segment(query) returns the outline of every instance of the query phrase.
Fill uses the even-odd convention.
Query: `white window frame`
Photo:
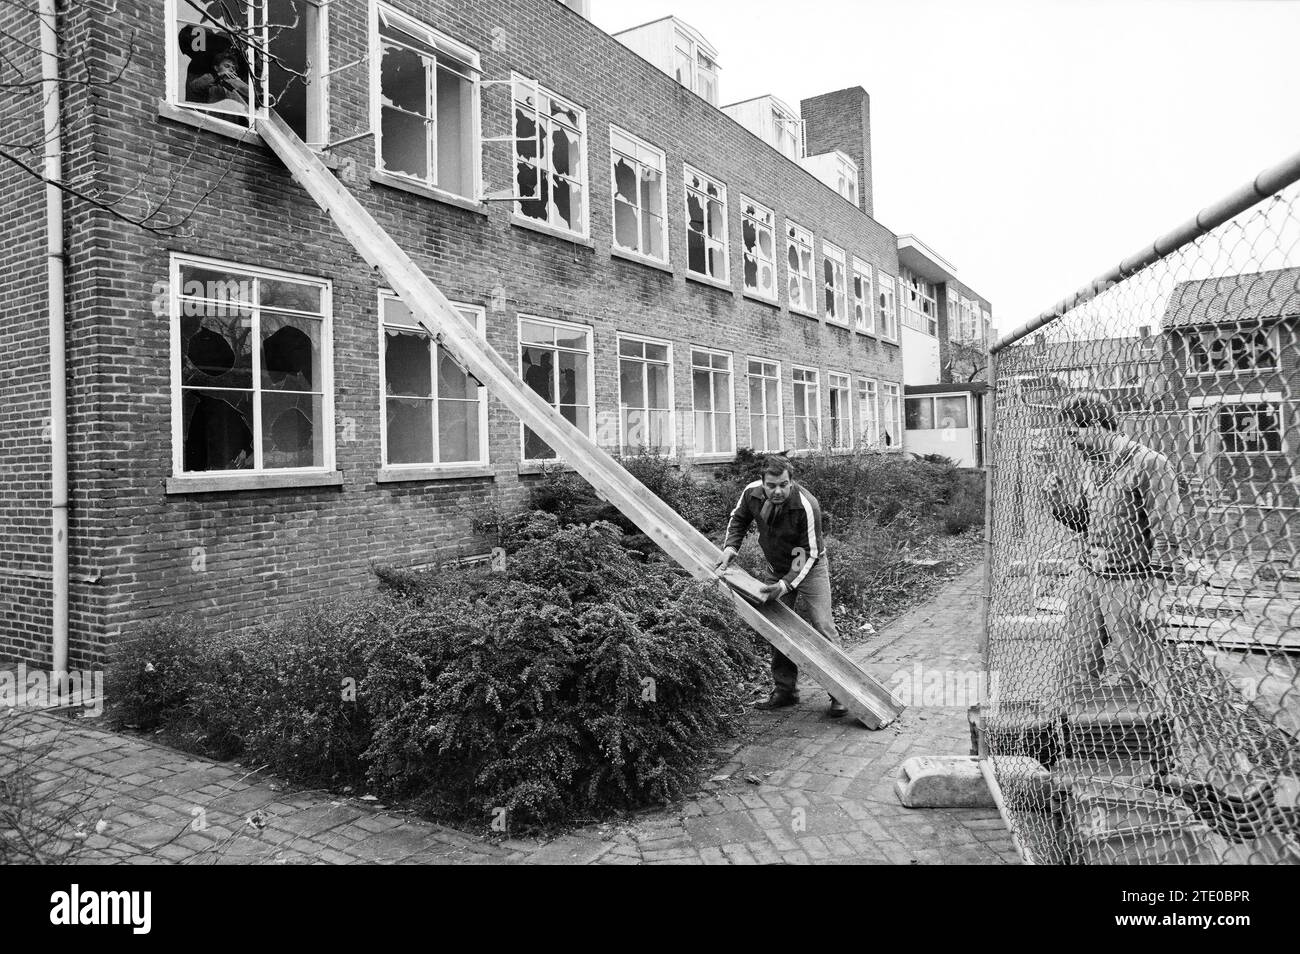
[[[872,266],[854,256],[852,262],[854,291],[853,292],[854,328],[858,333],[874,337],[877,329],[875,286]],[[856,290],[862,287],[863,295],[859,296]]]
[[[903,405],[903,389],[900,383],[880,381],[879,386],[879,405],[881,411],[878,422],[881,450],[890,453],[903,451],[905,423]],[[892,405],[896,444],[885,448],[883,443],[888,415],[884,412]]]
[[[438,353],[442,348],[441,343],[413,318],[409,324],[390,324],[384,320],[384,301],[400,300],[400,296],[386,288],[380,288],[378,299],[380,399],[380,420],[381,468],[383,472],[396,474],[434,470],[450,470],[469,467],[485,467],[489,464],[488,400],[486,387],[478,385],[478,418],[479,448],[476,458],[462,461],[441,461],[439,440]],[[386,330],[390,327],[419,332],[431,339],[432,383],[432,414],[434,461],[427,462],[390,463],[388,458],[387,419]],[[474,325],[480,337],[486,339],[486,309],[481,305],[456,301],[449,302],[464,317]]]
[[[1224,406],[1245,404],[1260,405],[1270,405],[1276,408],[1277,427],[1279,435],[1279,450],[1228,450],[1220,447],[1219,453],[1226,456],[1241,457],[1251,457],[1255,456],[1274,457],[1289,456],[1291,451],[1287,437],[1286,407],[1288,403],[1280,391],[1202,396],[1189,396],[1187,400],[1189,411],[1193,416],[1189,445],[1193,454],[1205,454],[1203,443],[1199,447],[1197,438],[1201,435],[1195,425],[1195,415],[1199,414],[1209,416],[1222,445],[1222,432],[1217,431],[1217,414]]]
[[[797,414],[798,404],[797,398],[792,405],[792,418],[794,425],[794,441],[798,441],[799,421],[816,422],[816,438],[809,447],[792,447],[792,453],[816,453],[822,448],[821,393],[820,389],[821,377],[819,368],[796,365],[792,365],[792,395],[796,395],[801,385],[804,390],[804,400],[805,414],[801,416]],[[807,414],[809,394],[816,403],[815,415]],[[799,374],[806,376],[801,380]],[[811,381],[806,377],[811,374]]]
[[[726,183],[704,173],[689,164],[684,164],[683,182],[684,186],[683,209],[687,243],[686,258],[686,270],[688,275],[721,285],[730,285],[729,220],[729,207]],[[705,202],[705,230],[701,235],[704,242],[705,264],[707,269],[709,247],[720,247],[725,274],[718,276],[692,270],[690,262],[689,244],[691,231],[690,198],[692,192]],[[721,243],[707,234],[707,208],[710,197],[707,192],[692,185],[692,177],[700,180],[705,186],[712,185],[718,190],[718,195],[712,199],[721,204],[723,229]]]
[[[522,86],[549,100],[558,100],[577,114],[577,130],[580,140],[581,179],[566,175],[561,177],[578,183],[581,187],[583,197],[581,230],[551,222],[552,202],[548,199],[547,207],[548,213],[545,221],[528,216],[521,211],[522,203],[518,197],[512,204],[512,220],[526,226],[551,231],[563,236],[575,235],[585,239],[589,237],[592,199],[589,159],[588,111],[568,97],[557,93],[533,79],[518,73],[511,72],[509,116],[511,142],[510,173],[511,190],[517,190],[517,163],[524,161],[538,171],[538,197],[525,201],[540,201],[541,181],[540,174],[544,170],[553,180],[552,150],[549,142],[544,152],[547,158],[546,169],[542,169],[536,160],[521,159],[518,153],[518,139],[514,136],[516,99],[515,90]],[[540,102],[536,104],[538,116],[547,123],[555,121],[549,111],[542,110]],[[541,135],[540,125],[536,135]]]
[[[830,440],[830,451],[835,452],[851,452],[855,446],[853,424],[853,409],[854,393],[851,376],[845,372],[828,371],[827,377],[828,413],[831,427]],[[840,391],[844,394],[841,403],[846,413],[845,425],[841,430],[841,434],[847,436],[847,443],[835,444],[835,435],[836,431],[833,402],[831,396],[833,391]]]
[[[667,196],[668,190],[666,153],[652,144],[620,127],[610,124],[610,187],[611,215],[610,222],[612,248],[620,254],[629,255],[667,265],[670,261]],[[637,204],[623,203],[634,209],[637,232],[637,244],[641,245],[643,218],[646,212],[640,206],[641,199],[639,185],[644,176],[643,169],[652,167],[643,157],[642,150],[657,159],[661,185],[659,208],[651,211],[659,217],[660,240],[663,251],[662,256],[656,256],[641,248],[631,249],[618,242],[615,210],[618,204],[616,166],[621,157],[634,168],[638,183]],[[615,145],[615,136],[625,138],[637,151],[633,156]]]
[[[947,429],[940,421],[937,409],[937,403],[939,399],[959,398],[963,399],[965,406],[966,426],[960,428],[953,425],[953,430],[969,430],[971,417],[971,403],[968,395],[961,393],[949,393],[945,394],[928,394],[908,396],[904,396],[904,429],[920,431],[942,431]],[[906,404],[912,401],[923,401],[929,403],[930,411],[929,417],[930,427],[911,428],[906,425]]]
[[[776,217],[774,211],[743,194],[739,196],[742,218],[742,234],[741,238],[742,258],[742,287],[746,295],[765,301],[776,303],[779,299],[779,271],[777,257],[775,230]],[[772,289],[770,294],[764,294],[760,288],[751,288],[746,282],[745,277],[744,262],[749,255],[744,246],[744,229],[746,221],[752,223],[755,230],[756,239],[754,259],[756,264],[756,276],[765,262],[761,256],[761,243],[758,235],[766,230],[771,239],[772,259],[766,263],[770,266],[772,277]]]
[[[374,134],[374,167],[377,172],[407,181],[459,201],[478,201],[483,192],[482,181],[481,68],[479,53],[473,48],[462,43],[421,21],[396,9],[387,3],[371,3],[369,64],[370,98],[370,127]],[[437,166],[436,63],[434,69],[435,88],[426,91],[431,117],[426,117],[428,142],[428,177],[421,178],[405,172],[385,168],[382,151],[382,114],[381,73],[384,41],[379,32],[381,16],[399,24],[404,31],[419,35],[439,51],[468,70],[472,82],[470,116],[471,154],[470,194],[466,195],[441,187],[437,182]]]
[[[184,0],[165,0],[165,102],[171,107],[194,112],[242,131],[249,129],[258,117],[256,102],[251,98],[244,113],[212,108],[212,104],[189,103],[182,100],[177,94],[182,66],[177,34],[179,10],[184,9],[198,17],[198,12]],[[308,58],[316,82],[308,85],[306,141],[315,148],[322,148],[329,139],[330,113],[328,94],[328,1],[324,0],[296,0],[313,8],[316,19],[315,37],[309,37]],[[263,102],[270,103],[270,69],[264,69],[262,79]]]
[[[524,379],[523,350],[526,344],[522,337],[522,325],[525,321],[553,326],[558,329],[581,332],[587,337],[587,384],[590,401],[586,433],[588,437],[594,437],[596,422],[596,412],[594,331],[590,326],[532,314],[519,313],[516,317],[516,366],[519,377]],[[525,423],[521,421],[519,432],[520,461],[525,464],[555,464],[565,462],[558,449],[552,448],[557,456],[544,458],[529,458],[525,456]],[[559,364],[557,359],[553,370],[556,377],[555,391],[557,403],[550,405],[558,411],[558,384]],[[580,353],[574,349],[551,346],[554,350]]]
[[[836,163],[839,177],[844,184],[843,188],[836,187],[837,194],[855,206],[858,206],[858,167],[856,162],[846,154],[836,153]]]
[[[751,449],[763,453],[776,453],[784,449],[784,428],[781,362],[760,356],[750,355],[747,359],[746,381],[748,391],[748,381],[755,376],[764,381],[775,380],[776,384],[777,405],[774,413],[766,405],[766,389],[761,390],[764,396],[764,407],[761,414],[756,415],[750,398],[749,417]],[[766,420],[775,416],[778,426],[778,446],[774,448],[766,446]],[[753,418],[759,416],[764,422],[763,433],[763,448],[759,448],[755,439]],[[761,373],[756,376],[750,368],[751,363],[775,367],[775,377]]]
[[[692,36],[680,29],[674,27],[673,36],[674,59],[673,74],[676,80],[691,91],[713,105],[717,106],[719,71],[714,53],[703,46]],[[712,96],[707,96],[700,89],[699,75],[700,76],[701,58],[707,59],[711,65],[710,71],[713,77]],[[679,49],[689,51],[690,74],[686,82],[676,77],[676,54]]]
[[[823,303],[827,322],[839,326],[850,328],[851,324],[848,314],[847,261],[844,250],[831,243],[822,241],[823,259]],[[832,285],[825,284],[825,271],[827,262],[831,264]],[[837,313],[833,316],[830,305],[833,300]]]
[[[898,317],[898,296],[896,277],[881,269],[877,269],[877,325],[881,339],[894,343],[898,343],[900,331]]]
[[[202,256],[171,253],[169,265],[170,290],[169,299],[169,352],[171,391],[172,476],[180,482],[199,480],[238,483],[252,475],[288,475],[329,474],[336,470],[336,441],[334,416],[332,281],[322,278]],[[184,387],[182,382],[180,354],[182,271],[184,265],[242,273],[250,278],[289,281],[319,288],[321,296],[321,419],[322,465],[309,467],[267,468],[262,466],[265,425],[262,420],[262,351],[259,333],[261,304],[250,304],[251,370],[254,433],[253,438],[254,461],[252,468],[224,470],[184,471]],[[208,388],[189,388],[195,390],[215,390]]]
[[[901,303],[897,308],[902,314],[902,324],[930,337],[938,337],[937,287],[909,269],[900,269],[898,286]],[[931,314],[926,314],[923,307],[928,303],[931,309]],[[912,307],[911,300],[916,299],[919,303],[919,307]]]
[[[785,261],[787,276],[787,292],[788,296],[792,285],[799,286],[801,302],[797,304],[791,295],[789,306],[791,311],[810,317],[817,318],[817,290],[815,252],[815,236],[811,231],[786,218],[785,227],[786,248]],[[800,266],[798,271],[793,270],[790,265],[789,254],[791,249],[795,249]],[[806,275],[803,270],[804,250],[807,250],[809,268]],[[805,292],[805,282],[811,302],[807,305],[802,302]]]
[[[691,345],[689,353],[691,370],[692,420],[692,458],[704,460],[727,460],[734,459],[736,451],[736,419],[737,413],[735,395],[735,365],[734,354],[729,351],[698,345]],[[710,372],[710,398],[713,394],[712,379],[713,374],[719,373],[721,369],[696,365],[695,357],[697,353],[726,357],[728,361],[727,375],[730,392],[730,451],[720,451],[702,452],[698,450],[700,442],[695,432],[696,413],[694,377],[697,370]],[[709,409],[708,413],[715,414],[719,413]]]
[[[637,361],[643,364],[666,364],[667,369],[668,417],[669,447],[661,453],[665,457],[677,457],[677,417],[675,395],[674,349],[672,341],[628,333],[619,332],[616,337],[616,357],[618,364],[617,392],[619,448],[620,453],[630,452],[636,453],[640,448],[632,448],[628,443],[624,425],[624,409],[621,365],[624,360]],[[621,346],[623,341],[632,341],[666,347],[666,361],[662,362],[645,358],[623,356]]]
[[[1189,328],[1186,340],[1188,371],[1193,377],[1202,378],[1229,377],[1238,375],[1277,374],[1281,368],[1282,355],[1280,348],[1279,326],[1274,324],[1266,328],[1257,326],[1245,327],[1239,325],[1231,327],[1231,331],[1225,337],[1218,334],[1227,329],[1222,326],[1214,329],[1200,328]],[[1257,365],[1247,368],[1230,368],[1222,370],[1211,369],[1203,371],[1196,369],[1193,348],[1193,341],[1203,341],[1203,335],[1213,334],[1230,349],[1232,338],[1248,334],[1252,335],[1261,332],[1266,335],[1274,360],[1273,365]],[[1206,348],[1207,360],[1210,354]]]
[[[863,377],[858,379],[856,395],[859,405],[859,424],[863,429],[859,445],[865,449],[878,449],[880,445],[880,412],[878,396],[878,383],[876,379]],[[863,402],[869,402],[867,406],[868,412],[864,422],[862,411]]]

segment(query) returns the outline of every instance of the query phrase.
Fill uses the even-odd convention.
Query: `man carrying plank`
[[[820,635],[837,646],[842,644],[833,617],[828,563],[823,540],[822,517],[817,499],[793,480],[792,465],[783,457],[771,456],[766,459],[759,479],[747,485],[730,515],[718,571],[724,571],[735,557],[752,523],[757,523],[760,545],[778,581],[764,586],[761,591],[764,602],[779,598],[806,620]],[[755,707],[768,710],[797,704],[797,665],[773,645],[771,663],[774,687],[770,696]],[[848,710],[833,695],[828,713],[832,717],[842,717]]]

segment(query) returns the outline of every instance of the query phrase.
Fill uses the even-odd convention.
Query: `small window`
[[[752,449],[759,452],[774,453],[783,449],[782,406],[781,398],[780,363],[752,358],[748,362],[748,385],[749,391],[750,437]]]
[[[777,301],[774,219],[774,213],[769,209],[742,195],[740,199],[742,215],[743,267],[744,286],[747,291],[771,301]]]
[[[166,14],[171,42],[167,43],[168,102],[207,113],[250,127],[259,107],[269,103],[302,140],[322,145],[326,138],[326,118],[321,79],[326,69],[326,45],[323,41],[326,5],[318,0],[235,0],[222,4],[197,0],[166,0]]]
[[[644,451],[670,457],[674,451],[672,368],[671,343],[629,336],[619,336],[619,374],[620,442],[623,453],[629,455]]]
[[[828,378],[829,413],[831,428],[831,446],[833,450],[850,450],[853,446],[853,433],[851,403],[852,393],[850,376],[846,374],[830,372]]]
[[[799,118],[773,106],[772,113],[773,135],[774,144],[777,149],[789,158],[796,161],[801,158],[802,150],[802,125]]]
[[[879,446],[880,438],[877,396],[877,382],[872,379],[859,379],[858,384],[858,442],[861,447],[874,449]]]
[[[901,394],[900,384],[887,382],[880,385],[881,391],[880,399],[881,409],[881,435],[880,444],[884,450],[902,450]]]
[[[515,206],[516,215],[585,237],[587,229],[586,111],[531,82],[516,76],[513,86],[515,135],[516,195],[520,197]]]
[[[1277,329],[1249,329],[1211,328],[1192,332],[1188,339],[1192,373],[1208,375],[1229,374],[1243,372],[1277,371],[1278,365]]]
[[[898,334],[896,312],[896,292],[895,277],[883,271],[878,271],[879,284],[878,291],[878,315],[880,333],[882,337],[892,341],[898,341]]]
[[[444,350],[414,318],[405,303],[391,293],[381,292],[380,303],[383,337],[383,359],[381,369],[381,389],[383,393],[383,462],[385,466],[487,463],[487,404],[485,390]],[[482,334],[486,328],[483,307],[453,303],[462,316]]]
[[[962,394],[936,397],[930,396],[911,398],[905,400],[906,426],[907,430],[934,430],[969,429],[969,411],[967,398]]]
[[[876,328],[872,272],[871,266],[854,257],[853,269],[854,326],[857,331],[866,334],[874,334]]]
[[[725,283],[729,280],[728,267],[727,201],[725,185],[688,166],[685,170],[685,194],[688,248],[688,270]]]
[[[519,316],[520,374],[527,385],[561,413],[565,419],[590,436],[592,432],[592,331],[584,326],[528,316]],[[525,461],[556,459],[556,451],[526,425],[522,425],[522,456]]]
[[[664,186],[665,155],[663,151],[615,127],[611,127],[611,179],[613,210],[613,239],[615,246],[660,261],[667,261],[666,206],[666,192]]]
[[[819,374],[815,369],[795,367],[792,372],[794,405],[793,414],[795,431],[794,436],[794,450],[817,450],[820,446],[820,407]]]
[[[849,322],[847,308],[847,284],[844,252],[836,246],[823,242],[823,276],[825,307],[827,321],[846,326]]]
[[[811,232],[792,222],[787,221],[787,255],[788,289],[790,308],[811,315],[816,315],[816,303],[814,283],[813,244],[813,236]]]
[[[902,296],[902,320],[904,325],[929,336],[936,337],[938,333],[937,314],[936,289],[934,285],[917,276],[907,269],[903,269],[899,283]]]
[[[1278,453],[1284,449],[1281,402],[1244,400],[1216,404],[1206,409],[1193,412],[1201,418],[1193,426],[1192,452],[1199,454],[1215,450],[1225,453]]]
[[[695,447],[694,456],[734,455],[734,424],[731,357],[729,353],[704,349],[691,349]]]
[[[479,69],[477,52],[382,4],[377,9],[377,35],[371,89],[375,97],[377,166],[383,170],[459,196],[473,198],[477,196]]]
[[[174,465],[176,474],[333,468],[332,396],[328,381],[330,370],[330,286],[322,280],[179,256],[172,261],[174,350]]]

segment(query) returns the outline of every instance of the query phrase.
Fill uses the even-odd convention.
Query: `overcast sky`
[[[1000,331],[1009,331],[1229,191],[1300,148],[1300,2],[1271,0],[862,0],[855,2],[768,0],[593,0],[592,19],[609,33],[674,13],[696,28],[719,49],[722,104],[772,92],[797,109],[801,97],[860,84],[871,96],[876,218],[895,233],[914,233],[955,265],[960,277],[992,302]]]

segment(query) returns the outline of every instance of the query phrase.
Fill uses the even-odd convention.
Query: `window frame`
[[[779,272],[776,249],[776,213],[766,206],[741,193],[739,197],[741,214],[742,290],[748,296],[771,303],[779,303]],[[754,223],[756,239],[755,247],[756,277],[760,272],[764,261],[759,254],[761,247],[759,233],[765,229],[771,234],[772,259],[770,263],[772,278],[772,290],[770,295],[765,294],[758,288],[751,289],[746,282],[744,264],[748,255],[744,239],[744,230],[746,222]],[[760,218],[750,214],[750,208],[767,216],[770,221],[765,225]]]
[[[879,337],[883,340],[898,344],[901,331],[898,314],[898,297],[897,278],[884,270],[878,268],[876,292],[878,298],[877,305],[877,325]],[[888,293],[889,309],[886,309],[884,300]],[[893,333],[888,333],[891,328]]]
[[[879,388],[877,379],[863,376],[858,378],[855,394],[861,412],[862,402],[869,398],[870,415],[867,421],[863,422],[859,413],[860,426],[864,428],[859,446],[868,450],[876,450],[880,448],[881,440],[880,425]]]
[[[878,390],[881,413],[878,422],[881,450],[887,453],[901,452],[903,450],[905,423],[903,404],[903,387],[901,383],[880,381]],[[896,444],[886,447],[884,441],[886,418],[884,411],[891,400],[894,412],[893,418],[896,432]]]
[[[786,246],[785,261],[787,276],[787,293],[790,311],[812,318],[818,318],[817,302],[816,259],[815,251],[816,239],[812,231],[787,218],[785,222],[785,234]],[[806,277],[802,270],[803,254],[797,256],[802,266],[798,272],[792,272],[789,255],[791,248],[799,249],[800,253],[806,248],[808,253],[809,271]],[[792,280],[799,284],[801,302],[804,295],[803,283],[806,281],[810,290],[811,307],[796,303],[790,293]],[[806,245],[801,239],[806,235]]]
[[[1185,348],[1189,373],[1196,378],[1208,378],[1225,377],[1246,374],[1277,374],[1281,370],[1282,356],[1280,345],[1280,328],[1276,322],[1267,326],[1255,326],[1247,329],[1239,325],[1234,326],[1230,334],[1225,337],[1217,337],[1223,326],[1212,328],[1199,327],[1188,329]],[[1222,370],[1211,369],[1203,371],[1196,369],[1196,353],[1193,347],[1194,342],[1199,343],[1209,364],[1209,351],[1204,344],[1206,335],[1215,334],[1217,340],[1222,340],[1230,350],[1233,338],[1261,333],[1265,334],[1273,359],[1273,364],[1241,368],[1233,367]]]
[[[638,453],[640,448],[632,449],[628,443],[624,427],[622,371],[621,365],[623,360],[638,361],[643,364],[666,364],[667,370],[668,420],[669,446],[658,456],[677,457],[677,419],[675,387],[674,350],[672,341],[631,333],[617,332],[615,354],[618,367],[616,395],[618,414],[619,454]],[[622,341],[633,341],[667,347],[667,357],[665,362],[622,355]]]
[[[523,353],[525,345],[522,335],[522,324],[526,321],[548,325],[558,329],[581,332],[587,337],[587,385],[590,398],[588,424],[584,434],[594,439],[596,423],[595,358],[595,343],[594,330],[591,326],[529,313],[517,313],[515,322],[516,338],[516,368],[520,379],[524,380]],[[564,464],[565,460],[554,447],[550,449],[556,454],[552,457],[532,458],[526,456],[526,434],[527,424],[521,420],[519,424],[519,451],[521,464],[532,465]],[[552,350],[578,353],[576,349],[562,348],[552,345]],[[556,391],[557,403],[549,405],[558,412],[560,406],[558,399],[559,390],[557,386]],[[555,363],[554,374],[559,375],[558,359]]]
[[[750,364],[769,365],[775,368],[777,407],[774,415],[766,406],[766,388],[763,389],[764,399],[764,412],[758,416],[765,422],[768,418],[775,417],[778,425],[778,447],[773,448],[766,447],[766,427],[763,428],[764,448],[760,449],[754,439],[754,421],[755,415],[751,397],[749,404],[750,447],[754,451],[771,454],[784,450],[784,415],[782,381],[782,362],[760,356],[748,355],[746,375],[747,393],[750,379],[756,376],[750,368]],[[772,377],[760,373],[757,377],[764,381],[774,380]]]
[[[875,283],[872,265],[853,255],[852,264],[853,281],[850,283],[854,290],[852,294],[854,315],[853,328],[859,334],[875,337],[877,333]],[[859,280],[865,281],[865,296],[861,297],[856,293]],[[870,324],[859,320],[859,307]]]
[[[488,424],[488,393],[485,386],[478,384],[479,450],[477,458],[461,461],[441,461],[438,438],[438,370],[437,351],[443,347],[436,337],[424,332],[431,340],[433,427],[435,460],[428,462],[393,463],[388,460],[387,380],[385,356],[387,323],[384,316],[384,301],[401,299],[395,292],[382,286],[377,293],[379,344],[380,433],[380,469],[386,474],[413,473],[412,479],[419,479],[416,472],[448,470],[488,466],[490,462]],[[471,312],[478,335],[486,342],[486,309],[482,304],[449,301],[460,313]],[[413,326],[409,330],[425,330],[413,320]]]
[[[906,268],[901,268],[897,278],[899,301],[896,301],[896,312],[901,312],[901,324],[929,337],[938,338],[938,303],[937,286]],[[926,303],[930,305],[932,313],[928,315],[923,310]],[[910,301],[914,298],[920,302],[920,307],[913,307]]]
[[[729,233],[729,222],[730,208],[727,184],[721,180],[707,174],[688,163],[683,163],[683,211],[687,246],[685,259],[686,273],[690,277],[699,278],[712,283],[729,287],[731,283]],[[707,205],[710,200],[708,194],[692,186],[690,181],[693,176],[719,189],[719,196],[715,200],[722,205],[722,225],[721,256],[726,272],[720,277],[695,270],[691,267],[689,246],[691,236],[690,197],[693,192],[705,201],[705,229],[701,234],[704,244],[704,260],[707,267],[710,242],[718,242],[707,234]]]
[[[813,367],[792,364],[792,406],[792,419],[794,426],[793,440],[797,443],[799,430],[799,420],[815,421],[817,430],[816,439],[807,447],[794,446],[791,453],[803,454],[819,452],[822,448],[821,385],[820,369]],[[804,389],[804,400],[805,414],[801,416],[798,412],[797,390],[801,385]],[[813,396],[817,404],[815,416],[807,414],[807,401],[809,393]],[[810,382],[806,377],[801,381],[797,377],[800,373],[813,376]]]
[[[823,272],[823,302],[825,319],[829,323],[840,327],[851,328],[852,324],[848,316],[848,280],[847,257],[845,251],[837,245],[823,240],[822,244]],[[825,274],[827,263],[831,264],[832,285],[825,284]],[[832,316],[830,306],[833,299],[839,311],[838,316]]]
[[[829,449],[833,453],[850,453],[855,447],[853,424],[853,410],[854,392],[851,374],[827,370],[827,409],[831,428]],[[838,390],[845,394],[842,403],[847,415],[845,425],[840,431],[847,435],[847,444],[835,444],[836,422],[832,393]],[[841,382],[837,386],[837,378]]]
[[[1201,416],[1209,419],[1220,442],[1219,455],[1238,457],[1290,457],[1291,451],[1287,438],[1286,408],[1287,402],[1280,391],[1270,391],[1206,396],[1189,396],[1187,409],[1194,422],[1189,435],[1190,452],[1197,455],[1207,453],[1203,440],[1197,443],[1201,433],[1195,425],[1195,418]],[[1278,450],[1256,449],[1230,450],[1223,446],[1223,433],[1218,427],[1218,416],[1225,409],[1236,405],[1269,406],[1275,409],[1276,427],[1279,439]]]
[[[180,485],[190,482],[242,484],[252,477],[272,478],[331,474],[337,467],[334,393],[333,282],[329,279],[260,266],[252,266],[218,258],[171,252],[169,256],[169,352],[171,395],[172,480]],[[261,466],[265,428],[261,419],[262,403],[260,320],[262,306],[259,301],[249,304],[253,312],[250,334],[252,340],[250,372],[255,432],[253,436],[254,466],[244,469],[185,471],[184,393],[187,389],[182,383],[180,308],[183,288],[182,267],[186,265],[242,273],[253,279],[268,279],[309,285],[319,289],[321,296],[321,418],[322,464],[309,467],[268,468]]]
[[[692,344],[689,350],[691,377],[692,439],[691,456],[698,460],[727,460],[734,459],[736,452],[735,360],[732,352],[721,349]],[[696,408],[694,378],[697,370],[710,372],[710,396],[714,395],[712,375],[721,370],[710,366],[697,366],[695,358],[696,353],[727,357],[728,361],[727,374],[730,392],[730,451],[716,451],[702,452],[698,450],[700,443],[696,434],[695,415],[700,411]],[[710,410],[705,412],[715,416],[718,411]]]
[[[556,92],[536,80],[513,70],[510,75],[510,137],[512,152],[510,158],[510,190],[518,192],[518,164],[521,160],[539,171],[538,183],[539,197],[524,201],[539,201],[541,185],[540,171],[553,178],[556,174],[551,166],[553,150],[549,147],[545,150],[548,166],[543,170],[533,161],[519,155],[518,148],[519,138],[513,132],[515,125],[516,89],[521,83],[535,90],[537,94],[550,100],[558,100],[577,113],[582,175],[580,182],[583,195],[581,230],[550,222],[551,201],[547,203],[548,215],[545,221],[524,214],[521,210],[522,202],[517,198],[511,204],[511,219],[527,227],[540,228],[566,237],[574,236],[584,239],[590,238],[592,196],[589,157],[589,133],[588,110],[572,99]],[[538,114],[548,122],[554,121],[550,114],[542,112],[538,103]],[[579,182],[576,177],[561,174],[562,179]]]
[[[668,171],[665,151],[619,126],[610,123],[610,154],[611,246],[619,254],[637,257],[654,263],[666,265],[670,264],[670,245],[668,199]],[[639,183],[641,179],[641,167],[647,165],[637,156],[629,156],[615,148],[615,135],[631,141],[637,148],[656,153],[660,164],[659,170],[661,181],[659,208],[656,212],[660,222],[660,237],[663,253],[661,257],[639,249],[630,249],[620,243],[617,236],[617,178],[615,171],[619,157],[624,158],[632,164]],[[635,210],[637,229],[637,242],[641,242],[644,210],[640,208],[640,194],[638,186],[638,205],[631,207]]]
[[[369,59],[368,67],[370,88],[369,103],[370,127],[374,134],[374,170],[380,174],[397,178],[455,200],[477,202],[483,195],[482,172],[483,139],[482,134],[481,58],[477,50],[382,1],[371,3]],[[436,62],[434,68],[434,116],[425,119],[429,144],[428,160],[429,178],[422,179],[409,173],[386,168],[383,161],[382,144],[382,105],[381,77],[384,39],[380,36],[380,19],[385,16],[401,24],[407,32],[424,35],[430,45],[441,51],[445,50],[449,59],[458,59],[471,72],[470,161],[471,194],[466,195],[444,188],[433,181],[437,176],[437,167]]]

